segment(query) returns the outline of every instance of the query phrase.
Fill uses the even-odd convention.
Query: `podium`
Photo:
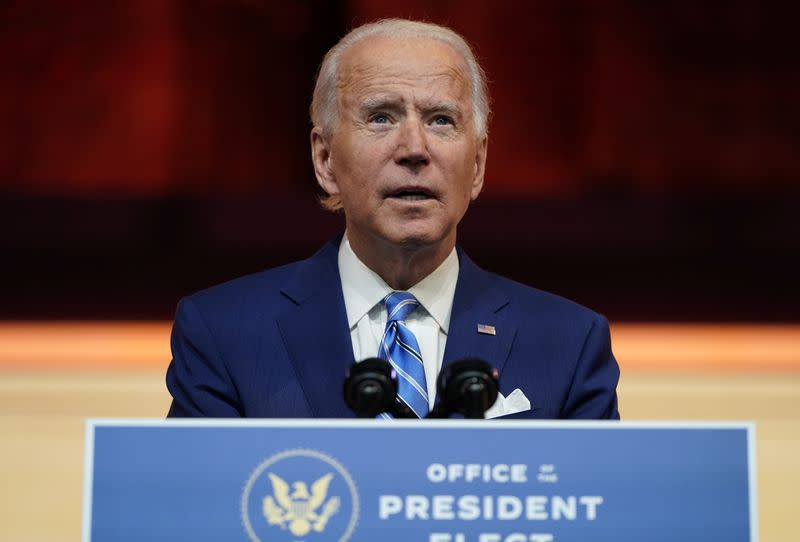
[[[729,423],[556,422],[436,420],[416,421],[347,420],[88,420],[86,434],[83,541],[233,541],[500,542],[757,541],[754,425]]]

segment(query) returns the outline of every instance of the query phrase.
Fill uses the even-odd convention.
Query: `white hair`
[[[327,52],[319,69],[310,110],[310,114],[313,125],[321,128],[324,136],[329,137],[334,133],[338,117],[337,82],[339,67],[342,55],[354,45],[369,37],[376,36],[395,38],[419,38],[436,40],[448,44],[461,55],[467,66],[470,83],[474,127],[480,138],[487,134],[490,106],[485,73],[476,58],[469,44],[458,34],[449,28],[435,24],[403,19],[390,18],[380,20],[360,26],[352,30]]]

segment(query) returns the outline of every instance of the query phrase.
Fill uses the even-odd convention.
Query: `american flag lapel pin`
[[[478,324],[477,327],[477,332],[481,334],[483,334],[495,336],[496,334],[496,330],[494,326],[485,324]]]

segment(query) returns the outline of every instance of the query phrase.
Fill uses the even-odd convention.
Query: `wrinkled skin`
[[[456,228],[470,203],[482,190],[488,140],[476,134],[466,64],[457,52],[445,43],[429,39],[370,37],[350,48],[341,59],[338,84],[338,119],[333,135],[327,139],[319,126],[311,130],[312,157],[318,182],[328,194],[340,196],[345,215],[348,238],[357,256],[395,289],[407,289],[437,268],[456,244]]]

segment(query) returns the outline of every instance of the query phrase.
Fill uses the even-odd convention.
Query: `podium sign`
[[[605,422],[446,421],[197,420],[140,421],[89,420],[87,427],[83,541],[196,541],[325,542],[330,541],[423,542],[757,541],[753,429],[751,424],[692,424]]]

